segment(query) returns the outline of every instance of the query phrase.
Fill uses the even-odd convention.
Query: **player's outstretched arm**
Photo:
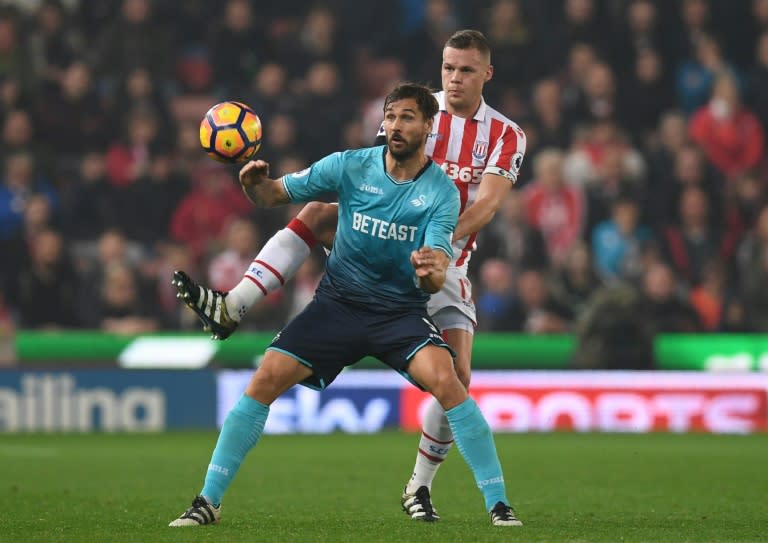
[[[431,294],[437,292],[443,287],[446,277],[446,272],[449,262],[449,256],[441,250],[425,246],[411,253],[410,261],[415,270],[416,276],[421,289]]]
[[[265,161],[259,160],[249,162],[239,171],[239,180],[244,193],[252,203],[260,207],[273,207],[290,203],[290,199],[281,180],[269,178],[269,164]]]

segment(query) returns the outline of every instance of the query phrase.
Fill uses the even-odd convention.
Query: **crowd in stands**
[[[765,158],[765,129],[768,124],[768,0],[323,0],[222,0],[30,0],[0,2],[0,330],[89,328],[122,334],[166,329],[199,329],[194,315],[179,303],[170,284],[171,271],[179,268],[220,290],[234,286],[263,242],[297,212],[297,206],[262,211],[247,203],[236,182],[237,169],[213,162],[200,149],[197,124],[208,107],[227,98],[246,102],[260,114],[265,133],[259,156],[270,162],[273,175],[299,170],[332,151],[371,145],[380,122],[382,98],[398,81],[408,79],[439,87],[442,45],[457,28],[478,28],[490,39],[495,76],[486,86],[485,99],[526,131],[528,147],[520,179],[492,223],[481,233],[471,267],[480,331],[564,332],[617,326],[617,320],[636,332],[768,331],[768,171]],[[253,309],[242,328],[275,331],[310,299],[325,264],[319,249],[287,287]]]

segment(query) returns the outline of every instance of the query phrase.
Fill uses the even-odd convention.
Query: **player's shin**
[[[479,489],[482,493],[485,501],[487,511],[491,510],[498,501],[509,504],[506,494],[503,476],[492,433],[478,406],[472,398],[468,397],[465,401],[445,412],[454,436],[457,447],[472,471]]]
[[[312,248],[316,242],[314,235],[302,221],[293,218],[287,226],[274,234],[267,242],[252,262],[240,283],[231,290],[226,298],[227,310],[234,319],[241,320],[251,307],[260,301],[270,293],[282,287],[287,280],[294,276],[297,270],[310,254]]]
[[[425,486],[431,490],[431,486],[438,469],[447,456],[453,444],[453,435],[444,410],[433,397],[425,413],[422,432],[413,473],[406,487],[406,493],[415,494],[419,487]]]
[[[207,471],[201,495],[214,505],[220,504],[223,496],[233,479],[246,455],[257,442],[261,436],[269,411],[269,406],[243,395],[227,416],[223,425]]]

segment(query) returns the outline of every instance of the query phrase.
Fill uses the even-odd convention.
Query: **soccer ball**
[[[201,145],[210,157],[220,162],[231,163],[237,163],[244,162],[252,158],[260,146],[262,133],[262,129],[260,119],[252,109],[246,105],[236,101],[227,101],[215,105],[208,110],[201,122],[199,132]]]

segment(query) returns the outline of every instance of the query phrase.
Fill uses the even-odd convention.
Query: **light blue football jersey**
[[[318,291],[345,300],[388,311],[404,308],[423,307],[430,296],[418,287],[410,260],[410,253],[425,245],[440,250],[452,257],[451,239],[459,214],[459,191],[438,165],[430,161],[413,180],[397,181],[387,173],[385,165],[386,146],[368,148],[334,153],[320,160],[305,170],[284,176],[281,182],[293,202],[308,202],[325,193],[334,192],[338,193],[339,213],[336,235]]]

